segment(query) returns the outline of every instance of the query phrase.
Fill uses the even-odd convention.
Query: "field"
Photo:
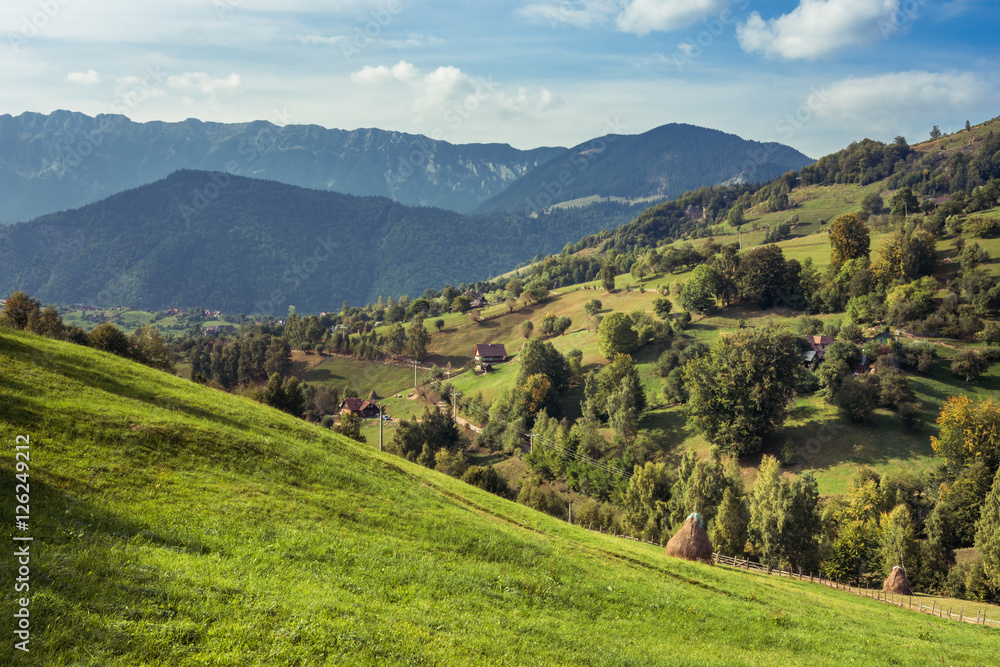
[[[625,665],[922,664],[990,664],[995,658],[997,630],[936,620],[805,582],[755,576],[667,558],[654,546],[590,532],[466,486],[460,482],[344,439],[261,405],[84,348],[0,329],[0,434],[11,445],[16,434],[31,437],[31,649],[34,660],[48,665],[521,664]],[[14,488],[13,457],[5,457],[0,467],[3,488]],[[14,663],[12,641],[0,646],[0,662]],[[0,598],[0,616],[12,618],[14,599]],[[9,554],[0,563],[8,587],[14,563]],[[3,527],[8,541],[14,532],[10,520]]]

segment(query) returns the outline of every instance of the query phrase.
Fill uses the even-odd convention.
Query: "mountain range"
[[[358,195],[381,195],[408,205],[468,211],[499,192],[532,169],[563,152],[565,148],[539,148],[523,151],[504,144],[453,144],[424,136],[374,129],[338,130],[312,125],[278,125],[265,121],[231,124],[188,119],[181,122],[134,122],[122,115],[87,115],[62,110],[47,114],[0,115],[0,222],[25,221],[44,214],[85,205],[129,188],[157,181],[180,169],[220,171],[311,188]]]
[[[701,186],[728,183],[763,182],[813,161],[788,146],[747,141],[730,134],[684,124],[669,124],[638,135],[609,134],[568,149],[553,147],[519,150],[505,144],[453,144],[424,136],[375,129],[339,130],[310,125],[276,125],[266,121],[232,124],[187,120],[180,122],[134,122],[122,115],[88,116],[68,111],[0,116],[0,222],[16,222],[92,203],[118,192],[157,181],[180,169],[219,171],[314,189],[364,196],[384,196],[405,205],[435,207],[460,212],[534,212],[560,202],[595,196],[631,199],[672,198]]]

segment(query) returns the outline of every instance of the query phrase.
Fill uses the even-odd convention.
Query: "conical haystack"
[[[910,596],[913,595],[905,570],[899,566],[894,566],[888,578],[884,580],[882,591],[889,594]]]
[[[703,526],[701,518],[697,513],[691,513],[680,529],[668,542],[665,549],[667,555],[685,559],[712,563],[713,547]]]
[[[377,395],[375,391],[376,390],[372,390],[369,395],[368,399],[369,401],[373,401],[378,400],[379,397]]]

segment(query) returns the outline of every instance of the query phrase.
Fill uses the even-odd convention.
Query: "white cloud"
[[[996,103],[998,96],[997,88],[972,73],[913,71],[888,73],[870,77],[845,79],[821,88],[815,115],[837,125],[857,131],[892,133],[899,131],[900,123],[928,118]]]
[[[623,10],[616,20],[617,28],[622,31],[633,33],[641,36],[653,31],[670,31],[682,29],[713,14],[716,14],[728,8],[729,0],[633,0],[626,4]]]
[[[167,81],[169,87],[184,93],[201,93],[208,96],[213,97],[220,93],[227,94],[238,92],[242,89],[241,77],[235,73],[231,73],[228,77],[213,79],[205,72],[187,72],[182,74],[168,76]]]
[[[441,66],[425,74],[409,62],[402,60],[394,66],[366,66],[350,75],[352,81],[367,87],[392,85],[397,87],[404,97],[408,98],[418,119],[432,119],[436,116],[449,125],[456,125],[459,119],[465,119],[483,109],[489,109],[492,114],[507,118],[516,116],[530,117],[539,112],[559,107],[563,101],[545,87],[533,93],[523,87],[518,88],[516,94],[511,95],[502,90],[499,84],[491,79],[472,76],[453,66]]]
[[[727,9],[730,0],[582,0],[574,2],[567,0],[558,0],[554,2],[533,3],[520,8],[516,13],[523,18],[539,23],[548,23],[554,27],[558,25],[567,25],[583,29],[595,28],[614,25],[620,31],[643,35],[656,31],[670,31],[682,29],[697,21]]]
[[[92,69],[82,72],[74,72],[67,74],[66,81],[84,85],[92,85],[100,83],[99,73]]]
[[[365,66],[359,71],[351,74],[352,82],[364,84],[380,84],[392,81],[407,82],[414,80],[420,75],[415,65],[402,60],[390,68],[383,65],[375,66]]]
[[[323,45],[330,46],[339,44],[348,40],[347,36],[339,35],[333,36],[309,35],[297,37],[302,44],[311,45]]]
[[[737,36],[742,49],[747,52],[760,52],[769,58],[776,57],[787,59],[816,59],[847,47],[862,44],[892,35],[900,29],[899,14],[901,0],[800,0],[800,4],[789,13],[765,21],[758,12],[752,12],[745,23],[737,26]]]
[[[530,21],[538,23],[548,23],[554,27],[561,24],[586,29],[602,26],[609,23],[611,16],[619,11],[620,6],[618,2],[606,0],[584,0],[580,3],[574,3],[567,0],[561,0],[556,2],[530,4],[516,11],[517,15]]]

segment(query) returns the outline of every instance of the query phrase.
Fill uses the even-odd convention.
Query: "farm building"
[[[474,357],[477,364],[481,365],[485,363],[496,363],[505,361],[507,357],[506,349],[504,344],[491,344],[476,344],[474,347]]]
[[[353,413],[364,419],[379,417],[379,407],[372,401],[359,398],[348,398],[343,400],[340,406],[340,413],[343,414]]]

